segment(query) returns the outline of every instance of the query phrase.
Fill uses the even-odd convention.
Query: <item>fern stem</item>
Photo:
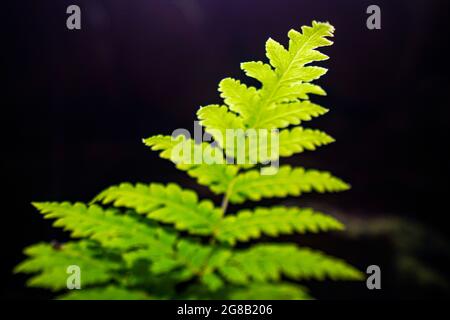
[[[224,215],[225,215],[228,205],[230,196],[233,190],[234,185],[236,180],[236,177],[230,181],[225,194],[222,200],[221,208],[223,216]],[[237,171],[238,173],[240,169],[238,165],[237,167]]]
[[[229,200],[229,194],[227,189],[227,193],[224,195],[221,206],[222,212],[224,214],[225,214],[228,206]]]

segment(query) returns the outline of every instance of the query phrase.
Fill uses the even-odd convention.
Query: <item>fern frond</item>
[[[200,273],[204,267],[207,263],[215,247],[209,246],[202,246],[195,242],[183,240],[178,243],[177,249],[178,255],[178,259],[189,265],[191,270],[195,273]]]
[[[148,246],[150,247],[138,249],[123,253],[122,256],[128,268],[132,268],[132,267],[140,262],[144,261],[149,264],[148,272],[149,271],[153,274],[158,275],[169,272],[175,268],[181,265],[174,258],[175,254],[174,250],[166,251],[168,250],[161,250],[157,247]]]
[[[188,171],[189,176],[196,178],[198,183],[209,187],[215,194],[225,193],[225,192],[235,176],[237,175],[238,171],[238,167],[235,165],[200,165],[194,167]]]
[[[201,271],[203,266],[207,263],[207,260],[212,250],[212,248],[196,244],[189,241],[181,240],[176,246],[176,251],[171,255],[162,255],[151,248],[138,250],[124,254],[124,259],[127,263],[130,266],[139,261],[151,261],[150,270],[152,274],[159,275],[170,273],[174,273],[179,280],[180,281],[190,279]]]
[[[294,154],[302,153],[306,150],[312,151],[317,149],[317,147],[329,144],[335,141],[331,136],[319,130],[307,129],[300,127],[296,127],[292,129],[285,129],[276,134],[278,139],[276,147],[272,145],[273,141],[270,139],[260,139],[260,135],[256,134],[259,140],[259,144],[249,144],[248,139],[245,137],[249,155],[246,157],[256,159],[260,162],[269,160],[273,160],[279,156],[282,157],[288,157]],[[273,150],[276,152],[268,152],[264,158],[259,153],[261,149],[269,150]]]
[[[161,264],[175,254],[175,246],[177,239],[177,235],[150,221],[144,221],[135,213],[121,213],[116,209],[103,210],[100,206],[96,205],[87,206],[81,203],[71,204],[67,202],[61,203],[52,203],[36,203],[34,204],[44,215],[48,219],[56,219],[53,225],[72,232],[71,236],[76,237],[89,238],[98,242],[105,248],[118,249],[124,252],[121,255],[126,262],[137,255],[145,253],[146,258],[153,262],[152,269],[158,269]]]
[[[132,208],[137,212],[157,221],[174,224],[178,230],[186,230],[193,234],[206,235],[211,233],[214,225],[221,219],[221,213],[220,209],[214,207],[213,203],[208,200],[199,201],[196,193],[190,190],[184,190],[177,185],[172,183],[166,186],[154,183],[149,185],[139,184],[134,185],[127,183],[122,184],[108,188],[96,197],[94,201],[100,201],[104,204],[112,203],[114,206],[121,207]]]
[[[232,253],[229,249],[217,246],[209,246],[203,245],[195,241],[187,240],[181,240],[176,245],[175,251],[170,255],[162,255],[151,248],[138,250],[124,254],[124,259],[129,267],[139,261],[147,261],[151,262],[150,271],[154,274],[158,275],[170,273],[180,281],[188,280],[194,276],[199,276],[202,281],[212,286],[217,284],[211,284],[210,281],[218,267],[222,265],[231,257]]]
[[[208,106],[202,107],[197,111],[197,115],[200,121],[200,124],[205,127],[207,132],[211,129],[219,130],[224,132],[223,134],[225,137],[225,130],[230,129],[244,129],[242,118],[233,113],[229,111],[227,106],[213,105]]]
[[[266,53],[271,65],[260,62],[250,62],[244,63],[240,66],[248,76],[255,78],[262,83],[262,88],[258,89],[241,84],[238,80],[227,78],[220,83],[219,88],[221,95],[228,107],[215,105],[200,109],[197,113],[201,123],[224,149],[226,145],[225,140],[225,129],[241,129],[245,128],[262,129],[284,128],[293,125],[297,125],[302,121],[309,120],[314,116],[322,115],[328,110],[308,101],[300,101],[307,99],[309,94],[326,94],[321,88],[308,82],[318,78],[326,72],[324,68],[304,65],[329,58],[315,49],[332,44],[327,38],[333,36],[333,27],[327,23],[321,23],[313,22],[312,27],[302,27],[302,33],[292,30],[288,34],[290,41],[288,50],[273,39],[269,39],[266,44]],[[313,150],[317,147],[334,141],[331,137],[317,130],[296,128],[292,130],[285,130],[280,133],[279,156],[287,156],[307,150]],[[247,158],[256,159],[257,164],[271,159],[260,158],[258,150],[249,150],[250,154]],[[239,139],[248,148],[248,140],[243,134]],[[226,149],[226,155],[234,157],[234,150]]]
[[[234,151],[234,145],[232,150],[228,150],[229,147],[227,143],[228,133],[233,133],[232,137],[234,140],[234,133],[238,132],[240,128],[243,134],[244,125],[242,119],[237,115],[229,111],[227,106],[209,105],[201,108],[196,112],[201,125],[205,127],[205,131],[210,134],[222,149],[228,154]]]
[[[199,184],[209,187],[214,193],[224,193],[229,184],[236,174],[238,170],[237,166],[232,164],[227,164],[225,159],[222,160],[223,164],[217,163],[208,164],[208,163],[199,164],[191,163],[183,163],[182,156],[176,157],[172,152],[174,147],[179,143],[187,143],[194,144],[193,140],[189,141],[185,141],[183,136],[178,137],[179,140],[173,141],[172,137],[160,135],[144,139],[144,143],[153,150],[160,151],[160,156],[170,160],[175,163],[178,169],[186,171],[188,175],[196,179]],[[207,144],[203,143],[202,150],[199,152],[204,152]]]
[[[164,159],[172,159],[172,151],[174,147],[184,140],[184,136],[179,136],[176,138],[171,137],[173,136],[158,135],[143,139],[143,143],[151,148],[151,150],[157,151],[161,151],[159,156]]]
[[[255,78],[262,83],[262,87],[259,91],[260,97],[258,107],[254,109],[252,113],[246,116],[245,123],[248,127],[255,128],[259,128],[264,127],[264,115],[267,110],[276,109],[278,104],[290,102],[295,102],[299,99],[307,99],[310,93],[324,94],[324,91],[319,87],[308,83],[317,79],[326,72],[325,68],[305,65],[315,61],[320,61],[329,58],[315,49],[333,44],[327,37],[332,37],[334,29],[330,24],[317,22],[314,21],[311,27],[306,26],[302,28],[302,33],[292,30],[288,32],[289,40],[289,48],[285,49],[282,45],[270,38],[266,44],[266,54],[269,59],[271,66],[260,62],[252,62],[242,64],[242,68],[248,76]]]
[[[277,80],[277,76],[273,69],[271,65],[264,63],[261,61],[251,61],[247,62],[241,63],[241,68],[245,73],[249,77],[253,78],[257,80],[262,84],[266,86],[266,88],[270,88],[271,84],[275,83]],[[261,95],[261,89],[257,92]]]
[[[248,87],[244,84],[239,82],[241,81],[230,78],[225,78],[220,82],[219,87],[219,91],[221,92],[221,96],[224,100],[225,103],[229,106],[230,110],[241,115],[245,119],[247,118],[256,111],[256,107],[260,99],[259,94],[256,88],[252,87]]]
[[[362,280],[363,274],[353,267],[341,260],[326,255],[318,251],[314,251],[306,248],[299,248],[294,245],[288,244],[259,244],[250,248],[234,254],[219,270],[223,277],[232,283],[241,284],[246,284],[252,281],[279,281],[282,275],[296,280],[305,279],[316,279],[321,280],[328,278],[335,280]]]
[[[129,214],[123,214],[115,209],[104,210],[99,205],[93,205],[87,206],[81,203],[72,204],[68,202],[59,203],[55,202],[48,202],[44,203],[32,203],[43,214],[46,219],[56,219],[53,225],[56,227],[61,227],[68,231],[71,231],[71,236],[75,238],[89,238],[97,241],[105,247],[112,248],[127,249],[151,245],[153,247],[157,247],[162,250],[161,238],[169,237],[169,233],[160,227],[146,223],[134,216]]]
[[[253,238],[258,238],[263,234],[274,237],[283,234],[290,234],[294,232],[303,233],[336,230],[341,230],[345,227],[333,217],[316,212],[311,209],[290,208],[280,206],[271,208],[258,208],[254,211],[246,210],[242,210],[235,215],[229,215],[225,217],[217,228],[215,235],[218,240],[227,242],[233,245],[238,241],[247,241]]]
[[[279,103],[276,108],[264,110],[261,118],[260,127],[269,129],[276,128],[283,128],[292,125],[299,125],[303,121],[308,121],[315,117],[322,115],[328,112],[328,109],[322,107],[309,101],[297,101],[289,103]]]
[[[170,136],[158,135],[142,140],[146,145],[215,193],[224,195],[220,210],[209,200],[200,200],[194,191],[183,189],[176,184],[137,184],[123,183],[104,190],[93,201],[103,205],[62,202],[33,203],[46,219],[54,219],[54,226],[71,232],[71,237],[84,239],[59,245],[38,244],[24,250],[28,257],[14,271],[33,274],[28,285],[59,290],[66,288],[68,276],[67,267],[73,265],[80,267],[82,289],[62,295],[60,299],[154,299],[177,298],[260,299],[310,299],[307,289],[283,280],[331,279],[362,280],[363,274],[343,261],[319,252],[289,244],[255,244],[247,248],[233,247],[238,243],[260,238],[296,233],[342,230],[344,225],[332,217],[306,208],[277,206],[269,208],[248,209],[225,215],[229,203],[241,203],[247,200],[257,201],[266,198],[298,196],[306,192],[334,192],[348,189],[349,185],[327,172],[284,166],[277,168],[279,157],[286,157],[333,142],[333,138],[321,131],[299,127],[301,123],[324,114],[329,110],[309,101],[310,95],[326,95],[325,90],[312,82],[326,73],[327,69],[310,64],[329,58],[316,49],[330,45],[334,29],[330,24],[313,21],[312,26],[302,27],[301,33],[290,29],[288,48],[270,38],[266,43],[267,63],[259,61],[242,63],[241,68],[247,76],[256,79],[261,85],[255,88],[232,78],[223,79],[218,86],[223,103],[208,105],[199,109],[196,115],[213,142],[198,142],[187,135]],[[258,164],[265,166],[270,161],[272,166],[255,169]]]
[[[306,129],[301,127],[297,127],[291,130],[287,129],[281,131],[279,135],[279,155],[284,157],[288,157],[294,154],[303,152],[305,150],[314,150],[318,147],[324,145],[334,142],[333,138],[325,133],[318,130]]]
[[[66,288],[68,275],[67,270],[68,266],[75,265],[79,266],[82,273],[83,281],[83,285],[101,284],[115,278],[115,272],[122,266],[116,261],[110,260],[103,255],[101,250],[92,246],[89,242],[84,241],[64,243],[60,248],[55,248],[49,244],[39,243],[26,248],[24,252],[29,258],[18,265],[13,271],[17,273],[38,273],[28,280],[27,285],[34,287],[44,287],[55,291]]]
[[[335,192],[349,189],[349,185],[337,178],[333,176],[328,172],[313,170],[306,170],[300,167],[294,168],[286,165],[279,168],[279,171],[273,175],[262,175],[256,170],[252,170],[239,174],[235,179],[233,188],[230,194],[230,201],[234,203],[241,203],[247,199],[257,201],[263,198],[271,198],[275,197],[280,198],[288,196],[298,196],[306,192],[316,191],[321,193],[326,192]]]
[[[224,164],[225,161],[222,150],[213,144],[202,142],[204,143],[197,143],[192,139],[188,139],[182,135],[175,137],[169,136],[157,135],[143,140],[143,142],[153,150],[160,151],[160,157],[170,160],[176,164],[178,169],[183,170],[188,170],[194,166],[204,164],[208,165],[213,164]]]
[[[66,294],[60,296],[56,299],[65,300],[146,300],[153,299],[149,295],[142,291],[133,290],[115,286],[106,286],[108,287],[93,288],[89,288],[81,290],[73,290]]]

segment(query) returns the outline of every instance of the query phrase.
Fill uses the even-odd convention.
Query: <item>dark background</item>
[[[331,110],[328,114],[304,125],[324,130],[338,141],[315,152],[298,155],[290,162],[333,172],[352,184],[352,191],[330,195],[309,195],[286,203],[314,205],[340,217],[349,224],[349,234],[299,237],[301,241],[346,259],[363,270],[370,264],[380,265],[382,272],[382,291],[368,291],[364,284],[310,283],[317,298],[410,298],[449,297],[448,192],[448,135],[450,91],[448,38],[448,0],[380,0],[376,1],[292,0],[159,0],[59,1],[17,1],[8,5],[3,54],[5,80],[2,97],[2,205],[1,296],[8,298],[47,298],[48,292],[24,288],[25,277],[12,274],[12,268],[23,259],[22,248],[37,241],[64,240],[66,235],[52,228],[30,205],[31,201],[86,201],[107,186],[125,181],[176,181],[208,197],[208,192],[142,145],[141,139],[158,133],[169,134],[176,128],[192,129],[198,106],[220,102],[216,86],[223,77],[231,76],[246,80],[239,68],[239,62],[264,59],[264,43],[269,36],[286,45],[287,31],[318,20],[331,22],[336,28],[335,44],[323,51],[332,58],[322,63],[330,72],[317,82],[328,91],[328,96],[313,99]],[[66,7],[71,4],[80,5],[82,12],[82,31],[66,30]],[[366,9],[371,3],[381,6],[382,30],[368,30]],[[407,258],[426,264],[425,279],[417,266]]]

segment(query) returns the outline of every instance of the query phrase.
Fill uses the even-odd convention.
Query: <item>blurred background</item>
[[[351,0],[157,0],[90,0],[20,1],[7,4],[6,35],[2,52],[6,81],[2,88],[2,204],[1,297],[13,299],[40,299],[52,297],[47,291],[25,288],[26,277],[12,274],[13,266],[23,259],[22,248],[38,241],[66,240],[68,235],[50,227],[30,205],[30,201],[87,201],[107,186],[121,182],[177,181],[184,186],[194,188],[204,197],[209,192],[142,145],[141,138],[161,133],[170,134],[176,128],[192,129],[196,110],[203,105],[220,102],[216,86],[223,77],[231,76],[246,80],[239,68],[239,62],[264,59],[264,43],[269,36],[286,45],[288,30],[310,24],[312,20],[328,21],[336,27],[335,44],[323,50],[331,59],[320,64],[330,70],[318,83],[328,91],[328,96],[312,99],[331,110],[328,114],[304,125],[323,130],[337,139],[334,144],[295,156],[290,162],[307,167],[328,170],[352,184],[352,190],[340,194],[307,195],[283,203],[315,207],[340,218],[349,226],[344,233],[282,238],[314,247],[343,258],[364,271],[371,264],[380,265],[382,290],[368,290],[364,283],[308,283],[315,297],[325,299],[340,298],[369,299],[450,297],[450,237],[448,219],[448,135],[450,94],[449,67],[449,2],[445,0]],[[81,6],[82,30],[70,31],[66,28],[66,8],[72,4]],[[381,30],[368,30],[366,7],[376,3],[381,9]]]

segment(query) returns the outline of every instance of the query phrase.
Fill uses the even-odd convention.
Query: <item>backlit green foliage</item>
[[[90,204],[74,203],[33,203],[45,218],[54,220],[54,226],[69,231],[74,240],[60,245],[40,244],[30,246],[24,251],[28,258],[16,267],[15,271],[32,274],[28,286],[52,289],[62,299],[158,299],[177,298],[198,299],[209,298],[232,299],[309,299],[309,292],[298,282],[306,279],[359,280],[363,275],[347,263],[318,251],[283,242],[269,243],[257,239],[297,233],[343,230],[343,225],[332,217],[308,208],[278,206],[227,212],[228,203],[238,204],[270,198],[281,198],[300,195],[307,192],[334,192],[349,189],[348,184],[326,172],[283,165],[275,175],[261,175],[258,163],[240,165],[221,162],[193,164],[184,160],[183,155],[175,156],[172,150],[180,143],[187,146],[188,150],[209,150],[208,157],[223,160],[234,151],[226,147],[224,135],[218,135],[227,129],[279,129],[279,156],[288,157],[333,142],[333,138],[318,130],[306,129],[298,125],[324,114],[329,110],[309,101],[310,95],[325,95],[324,90],[311,82],[326,73],[326,69],[308,64],[327,59],[317,48],[330,45],[334,29],[329,23],[313,22],[312,26],[302,27],[301,32],[293,30],[288,32],[289,44],[285,47],[271,38],[266,43],[266,53],[269,63],[259,61],[242,63],[241,67],[246,75],[260,81],[259,88],[248,86],[236,79],[226,78],[219,83],[219,90],[224,104],[201,107],[197,114],[202,125],[215,139],[217,145],[199,144],[181,136],[173,140],[171,136],[158,135],[143,140],[145,144],[197,180],[199,184],[209,187],[213,193],[224,195],[221,208],[209,200],[201,200],[194,191],[185,189],[174,183],[165,185],[157,183],[143,184],[124,183],[109,188],[99,194]],[[68,275],[65,270],[71,265],[80,266],[82,290],[64,291]],[[252,241],[258,241],[248,246],[239,245]],[[242,141],[246,142],[247,136],[241,136]]]

